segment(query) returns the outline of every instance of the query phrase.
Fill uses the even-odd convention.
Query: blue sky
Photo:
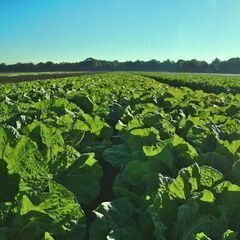
[[[0,62],[12,63],[17,62],[36,62],[49,60],[56,62],[64,61],[68,62],[79,61],[89,57],[110,60],[149,60],[154,58],[160,60],[170,59],[174,60],[181,59],[197,59],[210,61],[216,57],[223,59],[240,56],[240,0],[0,0]]]

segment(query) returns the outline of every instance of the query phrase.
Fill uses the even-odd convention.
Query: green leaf
[[[51,233],[45,232],[44,236],[44,240],[54,240],[54,238],[49,234]]]
[[[238,233],[235,232],[229,229],[223,234],[223,240],[237,240],[238,238]]]
[[[3,159],[3,155],[6,147],[8,144],[15,144],[15,143],[19,138],[20,136],[17,130],[14,128],[10,126],[0,127],[0,159]]]
[[[40,202],[38,206],[42,209],[53,219],[53,223],[57,225],[62,228],[63,231],[71,231],[75,225],[76,225],[79,220],[83,220],[84,216],[84,214],[80,206],[76,201],[74,194],[67,189],[63,186],[53,181],[49,181],[49,192],[45,193],[42,194],[40,198]]]
[[[137,201],[141,201],[140,195],[141,196],[142,196],[146,194],[150,194],[152,191],[157,190],[159,182],[159,169],[158,164],[161,165],[161,162],[156,164],[154,163],[157,161],[142,161],[132,160],[126,165],[121,174],[115,181],[114,183],[113,190],[115,194],[120,194],[120,196],[128,197],[132,199],[136,199],[134,196],[138,195]],[[125,190],[122,189],[125,188]]]
[[[35,198],[31,201],[28,196],[24,195],[22,197],[20,200],[16,210],[17,212],[16,218],[14,220],[11,228],[12,228],[10,235],[15,239],[39,239],[47,231],[53,233],[53,235],[60,236],[66,232],[70,231],[80,222],[84,223],[84,214],[79,205],[75,200],[75,196],[61,185],[51,181],[49,183],[49,191],[42,193],[39,197]]]
[[[74,103],[78,106],[86,113],[91,114],[93,111],[94,107],[93,103],[90,99],[89,97],[82,95],[78,94],[73,96],[70,98],[70,101]]]
[[[81,120],[79,119],[75,122],[73,126],[73,130],[88,131],[104,139],[107,139],[111,137],[113,133],[113,132],[112,128],[97,115],[96,115],[93,117],[87,114],[83,114],[82,116],[81,114]]]
[[[142,148],[143,146],[148,145],[155,145],[156,143],[159,139],[159,131],[152,127],[150,128],[140,128],[131,130],[128,136],[127,137],[127,143],[130,149],[133,150],[138,150]]]
[[[47,159],[47,161],[52,161],[52,160],[58,153],[64,145],[65,144],[60,131],[52,127],[51,128],[40,122],[36,121],[33,122],[33,123],[25,127],[23,131],[30,138],[37,143],[39,150]]]
[[[198,154],[195,148],[183,139],[177,135],[175,134],[172,141],[172,145],[171,149],[174,154],[176,155],[176,159],[174,163],[179,169],[183,167],[188,166],[194,163],[195,162],[198,155]]]
[[[191,221],[195,216],[197,214],[198,208],[197,204],[193,204],[189,203],[188,205],[187,203],[182,205],[178,208],[177,217],[177,232],[183,232],[185,230],[186,226],[188,226]]]
[[[29,192],[40,191],[45,188],[49,179],[52,177],[49,175],[46,164],[44,163],[42,158],[35,143],[26,137],[22,136],[17,143],[15,147],[12,147],[9,145],[6,146],[3,158],[7,163],[8,173],[11,175],[16,175],[20,176],[20,180],[19,189],[22,192]]]
[[[83,140],[85,135],[85,132],[80,130],[71,130],[67,132],[63,132],[62,135],[64,139],[65,143],[66,144],[71,146],[77,149]]]
[[[239,153],[240,151],[240,140],[231,141],[233,142],[219,140],[215,151],[220,154],[226,157],[227,159],[232,160],[233,160],[236,155],[236,153]]]
[[[137,230],[134,226],[133,217],[133,209],[128,199],[122,198],[123,199],[118,199],[111,202],[105,202],[100,205],[94,212],[96,216],[96,218],[90,227],[89,234],[91,240],[119,239],[125,239],[122,237],[133,237],[133,233],[137,231]],[[140,235],[139,228],[138,230],[137,237]]]
[[[80,156],[80,153],[72,147],[67,145],[65,145],[62,149],[58,149],[57,147],[57,151],[58,151],[56,155],[51,161],[48,165],[49,171],[53,174],[54,178],[55,179],[59,179],[62,175],[71,165],[75,163]],[[54,148],[53,149],[54,151]]]
[[[0,159],[0,190],[1,188],[0,194],[0,198],[1,202],[5,202],[13,200],[17,193],[19,189],[20,176],[16,174],[10,174],[8,173],[7,164],[3,159]]]
[[[197,233],[194,239],[195,240],[212,240],[210,238],[206,236],[202,231],[201,233]]]
[[[210,166],[219,171],[222,173],[229,173],[231,170],[233,162],[232,161],[228,159],[224,156],[218,153],[214,152],[207,152],[209,153],[200,154],[197,160],[198,163],[202,165],[206,165]]]
[[[169,195],[174,198],[184,199],[186,200],[192,191],[194,191],[198,189],[200,181],[200,170],[197,164],[195,164],[187,168],[185,168],[179,171],[179,175],[177,177],[169,186]]]
[[[105,161],[111,164],[112,166],[117,167],[121,167],[125,166],[128,161],[129,161],[130,155],[130,154],[125,144],[117,144],[119,145],[114,145],[111,147],[104,150],[102,156],[104,160]]]
[[[77,198],[79,202],[89,204],[97,197],[100,191],[100,180],[103,173],[101,168],[96,159],[94,159],[94,154],[85,154],[80,156],[78,160],[73,163],[63,174],[59,180],[68,190],[72,191]]]
[[[157,145],[155,146],[145,146],[143,147],[143,151],[148,160],[152,160],[160,162],[158,163],[161,164],[168,168],[166,169],[172,170],[173,168],[173,160],[174,158],[172,153],[168,146]],[[162,167],[161,170],[164,170],[164,167]]]
[[[215,198],[212,192],[206,189],[205,189],[201,192],[200,193],[201,197],[200,198],[201,201],[205,202],[210,203],[214,202]]]
[[[220,172],[213,168],[208,166],[201,166],[200,169],[200,173],[201,177],[200,182],[201,186],[206,187],[212,187],[223,180],[224,177],[223,176]]]

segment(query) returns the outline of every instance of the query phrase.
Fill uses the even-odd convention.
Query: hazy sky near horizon
[[[169,59],[173,60],[184,59],[196,59],[210,61],[216,57],[223,59],[240,56],[240,0],[109,0],[0,0],[0,62],[10,63],[21,62],[37,62],[41,61],[68,62],[80,61],[88,57],[110,60],[146,60],[155,59],[162,60]]]

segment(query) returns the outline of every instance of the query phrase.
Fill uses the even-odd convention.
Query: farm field
[[[133,240],[240,240],[240,77],[151,73],[104,73],[82,76],[0,85],[0,179],[0,240],[40,240]]]
[[[42,74],[46,75],[57,74],[72,73],[73,72],[5,72],[7,73],[3,72],[1,74],[0,72],[0,76],[7,76],[11,77],[18,76],[35,75],[44,75]],[[79,71],[78,73],[80,73]]]
[[[236,75],[232,74],[215,74],[183,73],[170,73],[148,72],[141,72],[138,74],[148,77],[152,78],[162,83],[165,83],[175,87],[185,86],[190,88],[193,90],[202,90],[206,92],[213,93],[229,92],[234,94],[240,92],[240,77],[237,73]]]
[[[66,72],[62,71],[64,72],[22,72],[16,73],[0,73],[0,84],[17,83],[24,81],[42,80],[47,79],[52,79],[68,77],[80,76],[86,74],[93,73],[95,72]]]

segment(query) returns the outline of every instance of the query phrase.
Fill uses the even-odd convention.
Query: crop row
[[[197,74],[189,74],[181,73],[183,74],[175,73],[154,73],[143,72],[137,74],[154,79],[162,83],[169,84],[170,86],[177,87],[187,87],[192,89],[193,90],[202,90],[209,93],[215,93],[217,94],[222,92],[236,94],[240,92],[240,76],[222,75]]]

